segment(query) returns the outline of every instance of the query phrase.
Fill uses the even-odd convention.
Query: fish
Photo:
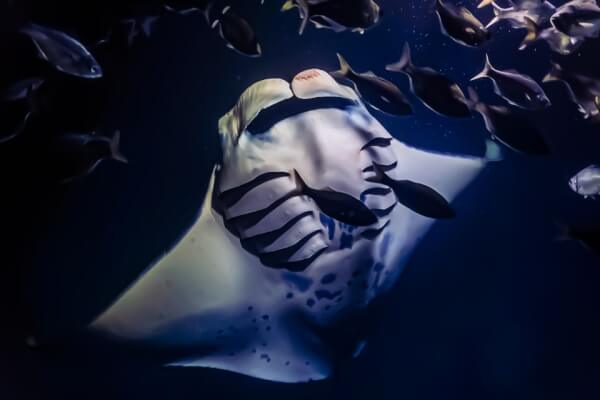
[[[600,81],[592,77],[564,69],[559,63],[552,62],[550,70],[543,78],[542,82],[562,82],[565,84],[569,97],[577,106],[578,110],[584,119],[589,120],[597,118],[600,113],[600,111],[596,105],[596,96],[600,95]]]
[[[600,7],[595,0],[572,0],[557,8],[555,13],[551,16],[551,23],[556,29],[565,34],[572,37],[593,38],[597,38],[600,34]]]
[[[600,166],[593,164],[583,169],[573,176],[569,181],[569,187],[576,193],[586,198],[596,199],[596,198],[600,197]]]
[[[0,90],[0,102],[9,102],[21,100],[26,99],[30,92],[35,91],[44,83],[45,79],[41,77],[31,77],[29,78],[21,79],[14,82],[11,82],[6,86]]]
[[[438,219],[446,219],[455,217],[456,213],[445,198],[438,192],[434,189],[426,185],[406,179],[400,180],[396,180],[388,176],[384,170],[378,165],[374,164],[375,177],[369,179],[370,181],[380,183],[390,187],[393,191],[399,203],[419,214],[429,218]]]
[[[537,24],[541,26],[545,25],[551,18],[555,11],[555,7],[548,1],[543,2],[539,3],[539,7],[533,8],[528,8],[518,7],[514,5],[510,7],[503,8],[494,2],[491,3],[493,7],[494,17],[486,26],[486,30],[500,22],[506,21],[514,28],[527,28],[527,19],[531,19]]]
[[[545,2],[545,0],[512,0],[508,2],[510,2],[515,8],[520,9],[533,9],[537,8],[541,6],[541,4]],[[478,4],[477,8],[480,9],[492,4],[494,0],[483,0]]]
[[[544,29],[541,29],[534,21],[527,17],[526,18],[526,22],[527,34],[520,45],[519,50],[524,50],[537,41],[542,40],[546,42],[551,50],[561,55],[569,55],[579,49],[586,39],[583,38],[571,37],[561,32],[552,26]]]
[[[53,140],[50,146],[50,152],[53,159],[48,168],[54,179],[58,182],[62,184],[70,183],[84,178],[94,172],[100,163],[104,160],[110,159],[123,163],[128,163],[127,158],[120,152],[120,131],[116,131],[111,138],[91,133],[73,133],[60,135]]]
[[[298,185],[299,192],[308,196],[314,200],[323,213],[341,222],[354,226],[366,226],[371,225],[377,222],[377,218],[373,212],[359,200],[347,194],[330,189],[324,190],[314,189],[307,185],[296,170],[294,170],[294,178]]]
[[[480,47],[491,39],[491,34],[479,20],[465,7],[457,7],[451,4],[447,4],[441,0],[436,0],[436,11],[440,24],[442,32],[454,41],[462,45],[470,47]]]
[[[559,234],[556,240],[565,241],[576,241],[589,251],[596,254],[600,254],[600,229],[598,226],[588,225],[584,226],[568,225],[557,223],[559,231]]]
[[[485,55],[485,64],[483,70],[472,78],[471,81],[486,78],[490,79],[493,83],[495,93],[507,101],[511,105],[525,109],[537,111],[542,110],[551,106],[551,102],[542,88],[534,79],[515,70],[501,70],[494,68],[487,54]]]
[[[178,240],[145,269],[143,273],[92,320],[89,331],[108,340],[116,340],[124,346],[142,346],[150,351],[161,348],[161,362],[170,367],[195,367],[216,368],[275,382],[302,382],[330,378],[343,359],[350,359],[356,347],[345,345],[343,351],[327,338],[335,337],[344,343],[354,343],[354,333],[365,325],[362,317],[370,304],[394,288],[412,252],[426,237],[426,232],[437,222],[398,205],[394,193],[383,185],[367,180],[374,172],[362,170],[368,165],[388,161],[397,163],[397,168],[388,175],[433,187],[450,203],[486,168],[487,161],[479,157],[438,154],[411,147],[394,138],[371,113],[353,88],[339,83],[328,72],[315,68],[299,72],[291,81],[272,77],[255,83],[242,92],[236,104],[218,122],[222,159],[215,165],[205,195],[198,200],[199,213],[188,220]],[[377,222],[371,226],[350,226],[329,216],[310,196],[299,194],[295,170],[311,188],[332,188],[362,201],[371,211],[380,210]],[[261,135],[246,130],[264,112],[293,99],[314,107],[304,107],[296,114],[287,113]],[[343,107],[322,109],[320,99],[347,99]],[[315,334],[315,320],[318,324],[320,334]]]
[[[509,148],[517,152],[533,155],[546,155],[550,153],[550,149],[546,143],[543,135],[537,127],[527,119],[516,113],[509,108],[504,106],[488,105],[480,101],[477,92],[472,88],[468,87],[470,106],[481,115],[484,121],[486,128],[493,138],[497,140]]]
[[[20,29],[21,33],[28,36],[34,43],[38,51],[40,58],[46,61],[59,71],[76,77],[88,79],[99,79],[104,75],[101,67],[98,62],[85,46],[74,38],[63,32],[51,28],[36,24],[28,23]]]
[[[428,67],[419,67],[414,65],[411,58],[410,48],[407,42],[404,47],[403,53],[401,59],[397,62],[386,66],[386,71],[399,72],[406,74],[409,78],[411,90],[429,109],[439,114],[452,117],[469,117],[471,114],[466,98],[459,85],[446,76]]]
[[[337,79],[346,79],[352,82],[357,93],[359,93],[363,101],[375,109],[387,114],[399,116],[410,115],[413,111],[411,106],[406,97],[398,87],[393,83],[376,75],[371,71],[364,73],[356,73],[342,55],[337,54],[340,66],[339,70],[330,74]]]
[[[309,21],[313,23],[317,28],[329,29],[339,33],[348,30],[361,33],[377,25],[380,21],[383,15],[380,7],[374,0],[288,0],[280,9],[284,12],[298,7],[302,22],[299,31],[300,36],[304,31]]]
[[[0,144],[2,144],[10,141],[22,134],[31,118],[31,112],[30,107],[26,99],[23,99],[15,101],[7,102],[4,103],[0,102]]]
[[[243,18],[232,12],[230,6],[226,6],[218,16],[214,20],[211,26],[213,29],[218,27],[220,36],[226,43],[227,47],[243,55],[250,57],[260,57],[263,53],[255,32],[251,25]]]

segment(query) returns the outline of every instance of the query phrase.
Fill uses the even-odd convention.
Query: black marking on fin
[[[278,267],[286,269],[290,271],[297,272],[303,271],[315,260],[325,251],[326,251],[328,247],[324,247],[324,248],[320,250],[315,253],[310,257],[304,260],[289,262],[282,264]]]
[[[375,195],[384,196],[392,192],[392,189],[388,187],[388,188],[379,187],[375,187],[366,190],[361,193],[361,198],[363,198],[363,196],[371,195]]]
[[[319,229],[312,232],[307,235],[302,239],[295,244],[289,247],[269,253],[263,254],[260,255],[260,261],[266,266],[272,267],[276,267],[281,264],[285,263],[305,244],[313,237],[319,234],[322,231]]]
[[[235,217],[229,220],[228,223],[235,227],[238,232],[246,230],[255,225],[276,208],[291,198],[296,196],[300,194],[297,190],[295,190],[280,198],[264,209],[253,212]]]
[[[362,172],[371,172],[375,171],[375,166],[377,166],[381,171],[385,172],[390,171],[396,168],[398,164],[398,162],[397,161],[390,164],[378,164],[374,162],[373,161],[373,165],[367,167],[362,170]]]
[[[229,208],[235,204],[246,194],[258,186],[271,180],[283,177],[289,176],[289,173],[285,172],[267,172],[242,185],[229,189],[220,193],[218,197],[224,207]]]
[[[392,139],[393,138],[386,138],[378,137],[371,140],[364,145],[361,149],[361,151],[368,149],[370,147],[385,147],[390,146]]]
[[[361,233],[361,236],[366,239],[373,240],[387,228],[390,223],[389,219],[383,226],[377,229],[372,229],[366,230]]]
[[[372,212],[379,218],[384,217],[390,214],[396,206],[398,202],[394,202],[391,206],[385,209],[372,209]]]
[[[313,215],[313,211],[307,211],[300,214],[293,218],[281,227],[275,230],[254,236],[249,238],[241,239],[241,243],[244,249],[254,254],[259,254],[265,248],[274,242],[299,221],[308,216]]]

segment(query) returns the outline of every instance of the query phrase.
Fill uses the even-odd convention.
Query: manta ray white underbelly
[[[481,159],[435,154],[411,148],[394,139],[370,114],[352,89],[338,84],[323,70],[309,70],[298,75],[291,83],[278,79],[262,80],[246,90],[235,107],[220,120],[219,127],[223,145],[223,161],[215,170],[200,214],[189,230],[169,252],[161,257],[111,306],[92,323],[92,329],[119,339],[164,348],[191,348],[185,357],[169,365],[215,367],[273,381],[294,382],[326,378],[331,372],[335,361],[328,343],[319,334],[364,310],[374,297],[390,289],[397,279],[409,254],[434,221],[403,206],[389,187],[369,180],[374,174],[374,164],[384,168],[390,177],[418,182],[434,189],[450,201],[478,174],[486,163]],[[323,212],[314,196],[298,189],[299,176],[310,187],[359,199],[377,219],[373,224],[357,226],[342,223]]]

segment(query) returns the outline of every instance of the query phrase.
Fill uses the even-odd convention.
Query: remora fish
[[[467,117],[471,115],[465,96],[460,87],[446,76],[428,67],[419,67],[414,65],[411,58],[408,42],[404,47],[403,53],[401,59],[396,63],[385,66],[387,71],[400,72],[405,74],[409,77],[411,89],[416,96],[429,108],[433,111],[440,114],[453,117]]]
[[[471,79],[471,81],[485,78],[489,78],[493,83],[495,93],[511,104],[518,107],[529,110],[540,110],[548,107],[552,104],[544,91],[537,83],[534,79],[515,70],[499,70],[493,67],[487,54],[485,55],[485,65],[482,71]]]
[[[217,368],[276,382],[302,382],[325,379],[333,373],[337,366],[329,334],[348,344],[362,321],[361,316],[367,305],[394,287],[411,252],[436,222],[397,205],[391,188],[367,180],[374,172],[363,172],[364,168],[375,163],[397,163],[392,176],[434,187],[448,201],[453,200],[484,168],[486,161],[480,158],[443,155],[412,148],[395,139],[369,112],[352,88],[339,84],[325,71],[313,69],[299,73],[291,82],[280,79],[268,79],[254,84],[244,91],[237,103],[218,123],[223,159],[215,168],[199,214],[189,222],[177,243],[165,253],[157,255],[156,261],[104,311],[91,324],[91,330],[134,346],[141,345],[150,350],[161,349],[161,362],[176,366]],[[288,172],[296,170],[312,188],[330,187],[356,198],[367,192],[363,204],[379,214],[377,224],[364,228],[348,226],[325,215],[314,200],[297,194],[296,183]],[[246,128],[265,111],[285,102],[297,100],[303,105],[297,114],[288,113],[259,136]],[[331,98],[348,100],[342,108],[322,108],[320,100]],[[217,194],[233,190],[223,202]],[[347,346],[347,354],[350,358],[356,346]],[[314,321],[318,321],[320,335],[315,335]],[[339,320],[350,322],[339,329]],[[240,230],[229,230],[226,225],[233,225]],[[227,203],[222,209],[215,203]]]
[[[385,113],[399,116],[412,114],[412,107],[400,89],[393,83],[378,76],[371,72],[361,73],[356,73],[344,58],[339,54],[337,54],[340,65],[340,69],[330,74],[335,78],[344,78],[351,81],[364,102],[376,109]]]

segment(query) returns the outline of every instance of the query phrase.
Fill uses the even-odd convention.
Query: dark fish
[[[232,12],[230,7],[228,6],[223,9],[222,13],[215,18],[211,26],[213,28],[219,27],[219,33],[221,37],[226,43],[227,47],[243,55],[251,57],[259,57],[262,53],[261,47],[258,41],[254,30],[246,20]]]
[[[437,219],[446,219],[455,217],[455,213],[449,203],[442,195],[432,188],[423,184],[407,180],[395,180],[389,177],[379,165],[373,164],[375,176],[366,180],[389,186],[394,192],[399,203],[417,213],[426,217]]]
[[[436,0],[436,10],[442,31],[445,35],[461,45],[472,47],[478,47],[484,44],[492,37],[483,24],[465,7],[458,7],[451,4],[447,4],[440,0]]]
[[[494,92],[512,105],[529,110],[540,110],[548,107],[552,104],[544,91],[536,81],[530,77],[513,70],[499,70],[493,67],[491,63],[488,55],[485,56],[485,65],[482,71],[471,79],[472,81],[484,78],[488,78],[493,81],[494,88]]]
[[[101,67],[90,52],[77,40],[63,32],[46,27],[30,23],[21,28],[20,32],[30,37],[36,46],[40,57],[48,62],[61,72],[71,75],[83,78],[92,79],[101,78],[103,74]]]
[[[309,20],[318,28],[330,29],[336,32],[340,32],[350,30],[362,33],[366,30],[376,25],[381,20],[382,12],[378,4],[371,0],[289,0],[282,6],[282,11],[287,11],[295,7],[298,7],[302,22],[299,33],[302,34]]]
[[[405,43],[403,54],[401,58],[397,63],[385,66],[387,71],[400,72],[409,76],[411,88],[412,92],[429,108],[433,111],[440,114],[453,117],[467,117],[471,115],[464,93],[457,84],[444,75],[428,67],[418,67],[413,64],[411,58],[409,45]]]
[[[543,79],[543,82],[551,82],[560,81],[565,84],[570,98],[577,106],[584,119],[590,119],[595,118],[600,115],[600,111],[596,104],[596,97],[600,95],[600,81],[592,77],[563,69],[558,63],[552,63],[550,70]]]
[[[571,240],[576,241],[583,245],[587,249],[592,252],[598,254],[600,253],[600,228],[592,226],[568,226],[561,224],[557,224],[559,228],[559,233],[558,240],[570,241]]]
[[[477,93],[470,87],[469,92],[471,107],[483,117],[488,132],[496,139],[508,147],[516,151],[536,155],[544,155],[549,154],[550,150],[545,142],[543,136],[535,126],[527,119],[517,114],[508,107],[489,105],[480,102]]]
[[[110,159],[124,163],[128,162],[120,151],[120,132],[116,131],[113,137],[111,138],[94,134],[70,134],[57,137],[51,145],[52,161],[48,166],[49,169],[54,178],[61,183],[68,183],[86,176],[92,173],[101,162],[106,159]]]
[[[0,144],[10,141],[21,134],[24,130],[31,116],[30,108],[28,102],[25,100],[16,101],[7,103],[0,103]]]
[[[558,30],[565,34],[573,37],[592,38],[597,38],[600,34],[600,7],[595,0],[571,0],[558,8],[551,18],[552,25]]]
[[[561,32],[553,27],[542,29],[532,20],[526,16],[526,22],[527,34],[520,45],[519,50],[523,50],[529,47],[533,43],[542,40],[546,42],[551,50],[562,55],[567,55],[571,54],[581,46],[585,40],[584,38],[571,37]]]
[[[40,77],[33,77],[11,82],[5,87],[0,90],[0,101],[8,102],[21,100],[26,99],[29,93],[38,89],[43,83],[44,79]]]
[[[404,95],[396,85],[389,81],[377,76],[373,72],[360,73],[356,73],[341,55],[337,54],[341,69],[330,74],[335,78],[340,78],[350,80],[354,85],[356,90],[365,102],[374,108],[385,113],[393,115],[407,115],[412,114],[412,109],[408,101]]]
[[[377,217],[367,206],[357,199],[347,194],[331,190],[322,190],[310,188],[302,179],[298,172],[294,170],[294,176],[300,192],[312,198],[323,213],[341,222],[355,226],[367,226],[377,222]]]

